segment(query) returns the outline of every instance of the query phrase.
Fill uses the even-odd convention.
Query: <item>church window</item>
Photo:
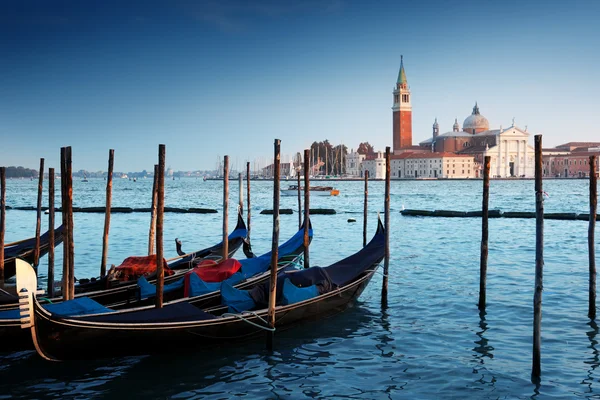
[[[462,172],[463,176],[465,172],[463,169]]]
[[[452,174],[455,174],[455,170],[454,171],[453,169]]]
[[[447,175],[451,174],[450,173],[449,169],[448,171],[447,169]]]
[[[399,101],[399,97],[398,95],[394,95],[394,103],[398,103]]]

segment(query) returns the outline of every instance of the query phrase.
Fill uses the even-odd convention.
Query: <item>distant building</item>
[[[461,155],[450,153],[439,153],[407,153],[395,154],[391,157],[390,166],[391,178],[407,179],[464,178],[474,178],[478,177],[479,171],[479,166],[475,161],[473,156],[467,155]]]
[[[280,162],[280,177],[295,177],[296,173],[295,164],[292,162]],[[262,176],[268,178],[274,177],[274,164],[270,164],[262,169]]]
[[[393,93],[393,104],[392,108],[393,120],[393,151],[395,152],[403,148],[412,147],[412,116],[411,93],[408,85],[402,57],[401,55],[401,61],[400,68],[396,84]]]
[[[369,175],[369,178],[376,179],[384,179],[386,171],[386,164],[385,153],[380,151],[376,153],[367,155],[362,163],[362,171],[368,171]]]
[[[600,159],[600,142],[570,142],[551,149],[543,149],[543,177],[581,178],[590,176],[590,170],[589,157],[593,155]],[[597,175],[600,170],[597,161],[595,170]]]
[[[346,156],[345,163],[345,167],[346,175],[350,177],[363,177],[362,170],[362,163],[366,156],[364,154],[360,154],[351,149],[350,153]]]

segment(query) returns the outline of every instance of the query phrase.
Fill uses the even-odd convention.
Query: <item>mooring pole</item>
[[[367,230],[368,196],[368,181],[369,171],[365,169],[364,174],[364,199],[363,222],[363,247],[365,247],[367,243]]]
[[[478,307],[480,311],[484,311],[486,307],[486,283],[488,259],[488,228],[489,206],[490,171],[491,156],[485,156],[483,168],[484,169],[483,184],[482,216],[482,235],[480,251],[480,286]]]
[[[40,163],[39,175],[38,184],[38,188],[37,209],[36,230],[35,237],[34,264],[36,267],[39,265],[40,251],[40,241],[41,219],[41,215],[43,183],[44,167],[44,158],[40,158]]]
[[[269,324],[271,329],[275,329],[275,312],[276,300],[277,278],[278,256],[279,226],[279,211],[280,189],[280,145],[281,141],[275,138],[274,145],[274,170],[273,193],[273,219],[272,246],[270,278],[270,288],[269,299],[268,316]],[[267,332],[267,350],[273,351],[274,330]]]
[[[310,198],[310,190],[309,169],[305,167],[304,172],[304,234],[303,238],[304,252],[304,268],[309,268],[310,264],[309,255],[309,224],[310,214],[309,210]],[[310,150],[305,148],[304,153],[304,165],[310,165]]]
[[[166,151],[166,146],[163,144],[159,144],[159,155],[157,186],[156,235],[156,257],[157,273],[156,296],[156,308],[162,308],[163,304],[164,272],[163,257],[163,232],[164,210],[164,179]]]
[[[157,206],[158,186],[158,174],[159,168],[158,164],[154,164],[154,175],[152,191],[151,217],[149,232],[148,251],[148,255],[154,254],[155,235],[156,225]]]
[[[71,301],[74,297],[74,226],[73,203],[73,191],[72,168],[72,149],[70,145],[66,149],[66,157],[67,179],[68,184],[67,189],[67,201],[68,211],[69,229],[68,233],[69,237],[69,249],[68,253],[69,257],[69,298]]]
[[[247,173],[247,177],[246,175],[247,183],[247,238],[250,243],[251,220],[251,211],[250,190],[250,162],[247,162],[247,167],[246,165]]]
[[[48,217],[49,215],[48,224],[49,228],[48,257],[48,272],[47,276],[48,282],[48,289],[47,291],[49,299],[54,297],[54,252],[55,238],[54,234],[55,220],[55,209],[54,204],[55,198],[55,173],[54,168],[49,168],[48,179],[49,179],[48,186],[49,192]]]
[[[66,147],[62,147],[61,150],[61,213],[63,228],[63,264],[62,283],[61,288],[63,300],[69,300],[69,243],[69,223],[67,201],[67,183],[66,152]]]
[[[224,158],[223,181],[223,250],[222,261],[227,260],[228,258],[228,210],[229,188],[229,156],[225,154]]]
[[[241,215],[243,216],[244,205],[243,198],[243,182],[242,173],[239,173],[238,175],[239,187],[239,206]]]
[[[589,265],[589,309],[588,316],[591,320],[596,318],[596,274],[595,251],[595,226],[597,215],[597,196],[596,156],[593,155],[589,157],[590,173],[590,211],[588,233]]]
[[[102,255],[101,266],[101,277],[106,276],[106,270],[108,251],[108,246],[110,223],[111,207],[112,185],[112,181],[114,158],[114,149],[110,149],[109,152],[108,171],[106,191],[106,196],[105,219],[103,241]]]
[[[297,187],[298,207],[298,215],[299,225],[298,229],[302,229],[302,215],[301,194],[301,182],[300,171],[300,167],[298,167],[297,172]]]
[[[5,221],[6,199],[5,201],[6,193],[6,167],[0,167],[0,288],[4,288],[4,255],[5,233]]]
[[[543,160],[542,157],[542,135],[535,135],[535,182],[536,204],[536,251],[535,274],[534,311],[533,342],[533,355],[532,376],[536,381],[541,375],[541,330],[542,308],[543,272],[543,219],[544,215],[542,177]]]
[[[386,155],[385,153],[386,163],[385,188],[384,210],[385,214],[384,218],[385,238],[384,267],[384,274],[382,284],[382,303],[384,307],[387,307],[388,281],[389,265],[390,253],[389,246],[390,224],[390,185],[391,181],[390,158],[390,147],[386,146]]]

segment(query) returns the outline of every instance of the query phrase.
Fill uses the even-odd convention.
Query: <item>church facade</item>
[[[476,103],[470,116],[464,119],[462,131],[456,118],[452,131],[440,134],[437,118],[433,125],[432,137],[419,143],[420,147],[435,152],[447,152],[473,156],[480,169],[485,156],[491,156],[491,167],[490,172],[491,176],[496,178],[523,177],[529,178],[534,177],[534,149],[529,143],[530,136],[525,127],[524,131],[513,123],[508,129],[489,129],[489,122],[481,113]]]

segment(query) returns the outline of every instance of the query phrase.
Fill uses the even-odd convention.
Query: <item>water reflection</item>
[[[596,369],[600,363],[600,356],[598,348],[597,349],[598,343],[597,337],[598,333],[598,326],[594,320],[590,320],[588,324],[591,330],[587,331],[586,334],[590,343],[589,348],[593,349],[592,350],[592,357],[591,357],[583,362],[589,366],[587,372],[587,376],[581,383],[587,386],[588,388],[586,393],[594,393],[593,386],[594,378],[594,374]]]
[[[478,322],[479,329],[476,333],[478,339],[474,342],[476,346],[473,349],[474,353],[473,356],[476,363],[475,367],[473,367],[473,373],[481,376],[476,381],[476,383],[486,386],[494,387],[496,382],[495,376],[486,376],[490,373],[485,366],[486,361],[489,359],[493,359],[493,353],[494,347],[490,345],[488,340],[485,334],[488,329],[488,324],[486,320],[486,312],[482,310],[479,314],[479,324]]]

